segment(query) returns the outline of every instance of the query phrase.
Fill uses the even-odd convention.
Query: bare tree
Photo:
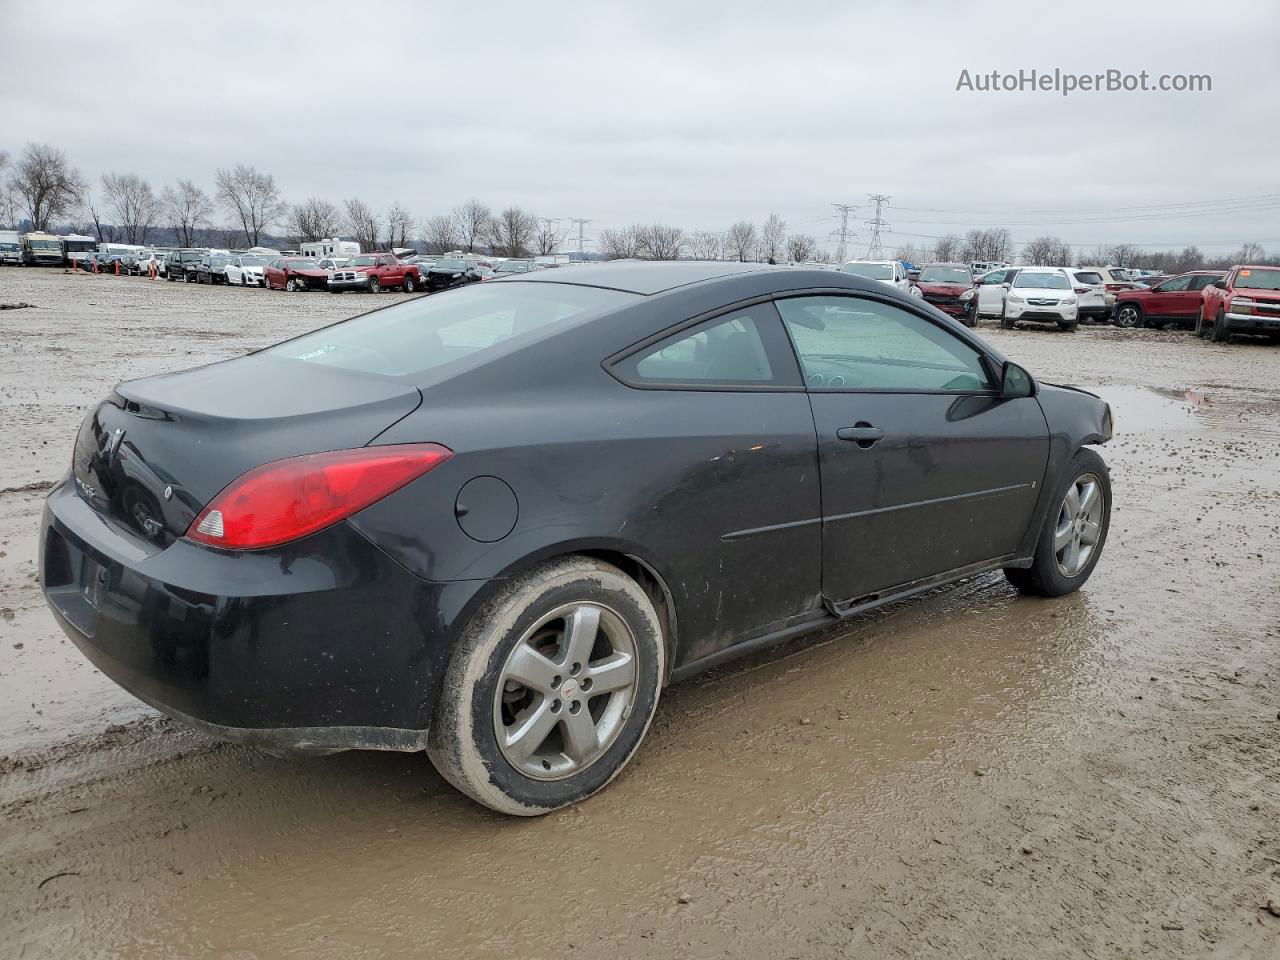
[[[509,257],[525,257],[531,248],[538,230],[538,219],[518,206],[509,206],[496,216],[491,218],[489,241],[495,255]]]
[[[392,204],[387,215],[388,245],[392,247],[404,248],[409,246],[417,224],[407,208],[397,201]]]
[[[121,239],[120,232],[116,226],[105,222],[102,213],[105,208],[93,195],[87,188],[82,195],[82,215],[87,218],[99,243],[117,242]]]
[[[13,228],[17,228],[20,217],[20,202],[17,193],[7,184],[0,184],[0,224]]]
[[[1121,243],[1110,247],[1107,252],[1109,264],[1122,268],[1132,265],[1140,251],[1134,245]]]
[[[1008,230],[1004,228],[973,229],[967,233],[960,251],[961,259],[967,261],[988,261],[1003,262],[1009,259],[1011,252],[1011,242]]]
[[[1265,251],[1261,245],[1255,242],[1250,241],[1244,243],[1241,248],[1235,255],[1235,261],[1239,264],[1260,264],[1264,261],[1266,256]]]
[[[697,230],[688,237],[687,248],[690,255],[696,260],[715,261],[723,259],[725,255],[725,235],[716,232]]]
[[[491,212],[487,206],[473,198],[457,208],[452,212],[460,242],[467,252],[474,252],[476,245],[483,242],[490,229]]]
[[[287,210],[287,205],[282,201],[272,176],[258,171],[252,165],[238,164],[232,169],[218,169],[216,175],[216,196],[240,222],[247,245],[256,247],[265,228],[280,219]]]
[[[115,225],[123,230],[127,242],[131,244],[145,244],[147,236],[159,217],[161,210],[161,202],[154,194],[149,183],[135,174],[119,174],[111,172],[102,176],[101,180],[107,208],[115,219]]]
[[[1174,259],[1172,270],[1178,273],[1199,269],[1203,266],[1204,258],[1202,254],[1196,246],[1190,245],[1185,247]]]
[[[757,243],[755,226],[748,221],[739,221],[730,227],[727,234],[727,246],[731,256],[741,262],[747,262],[752,256]]]
[[[637,238],[638,255],[644,259],[653,260],[673,260],[678,259],[686,241],[682,228],[661,224],[652,224],[633,227]]]
[[[423,228],[423,240],[429,253],[438,254],[443,254],[459,249],[462,242],[454,216],[435,215],[427,220]]]
[[[787,258],[793,262],[810,262],[814,261],[817,248],[815,240],[810,236],[802,234],[794,234],[789,237],[787,243]]]
[[[289,215],[287,229],[289,234],[298,244],[336,237],[340,226],[340,216],[336,207],[328,201],[313,197],[307,199],[304,203],[293,206]]]
[[[935,240],[932,255],[933,261],[948,262],[955,262],[961,255],[962,240],[955,234],[948,234]]]
[[[534,244],[538,254],[544,256],[556,253],[567,233],[560,225],[560,221],[550,218],[541,217],[537,219],[538,226],[534,236]]]
[[[762,259],[776,262],[783,253],[786,236],[786,222],[775,213],[771,213],[761,228],[759,250]]]
[[[47,144],[29,143],[16,164],[8,182],[10,188],[16,195],[35,231],[44,231],[71,212],[87,193],[87,185],[77,170],[70,166],[63,151]]]
[[[379,233],[381,221],[368,205],[358,198],[350,198],[345,201],[345,228],[360,246],[362,251],[369,252],[377,250],[379,245]]]
[[[1036,238],[1026,243],[1023,249],[1023,261],[1029,265],[1065,265],[1072,262],[1072,252],[1070,246],[1057,237],[1046,235]]]
[[[161,196],[161,203],[181,246],[186,247],[194,246],[196,232],[207,223],[213,212],[213,206],[206,194],[191,181],[179,179],[176,186],[166,186]]]
[[[626,227],[619,229],[606,229],[601,231],[598,240],[598,247],[601,253],[609,260],[620,259],[631,259],[639,256],[639,239],[636,227]]]

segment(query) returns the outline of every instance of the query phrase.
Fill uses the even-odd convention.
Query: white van
[[[22,250],[21,235],[18,231],[10,230],[0,230],[0,264],[6,264],[17,265],[22,263]]]

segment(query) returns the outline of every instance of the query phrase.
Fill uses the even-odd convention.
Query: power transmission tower
[[[569,218],[570,222],[577,224],[578,229],[577,248],[580,260],[583,253],[584,240],[588,239],[584,237],[584,227],[593,221],[589,218]]]
[[[870,200],[875,202],[875,214],[873,218],[864,222],[873,228],[868,251],[867,258],[873,260],[882,258],[881,235],[881,229],[887,229],[891,226],[882,218],[882,210],[889,200],[889,195],[868,195]]]
[[[856,238],[856,234],[849,235],[848,226],[848,218],[850,213],[855,210],[855,205],[851,204],[834,203],[833,206],[841,213],[841,224],[838,231],[833,231],[828,237],[832,239],[838,239],[838,246],[836,252],[836,258],[838,262],[844,262],[847,258],[847,242],[851,235]]]

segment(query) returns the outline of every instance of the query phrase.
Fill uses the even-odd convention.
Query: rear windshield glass
[[[841,271],[868,279],[883,280],[891,280],[894,276],[892,265],[875,263],[861,263],[851,262],[844,265]]]
[[[413,375],[495,349],[506,342],[531,335],[554,325],[567,325],[622,306],[636,299],[635,294],[566,284],[523,282],[478,284],[427,298],[420,298],[360,316],[267,349],[268,354],[354,371],[392,376]]]
[[[1089,284],[1100,284],[1104,282],[1101,275],[1094,272],[1080,271],[1075,272],[1075,279],[1079,282]]]
[[[1280,290],[1280,270],[1268,269],[1249,268],[1238,270],[1234,287],[1239,288],[1268,290]]]

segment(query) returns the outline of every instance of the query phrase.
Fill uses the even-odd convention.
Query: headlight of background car
[[[1256,305],[1254,300],[1234,298],[1229,302],[1229,312],[1240,314],[1253,314]]]
[[[970,288],[959,295],[958,299],[961,301],[967,301],[972,299],[975,294],[975,288]]]
[[[1063,306],[1069,306],[1077,304],[1077,299],[1074,295],[1066,298],[1061,301]]]
[[[1008,294],[1008,301],[1012,303],[1023,303],[1024,301],[1023,297],[1013,294]]]

